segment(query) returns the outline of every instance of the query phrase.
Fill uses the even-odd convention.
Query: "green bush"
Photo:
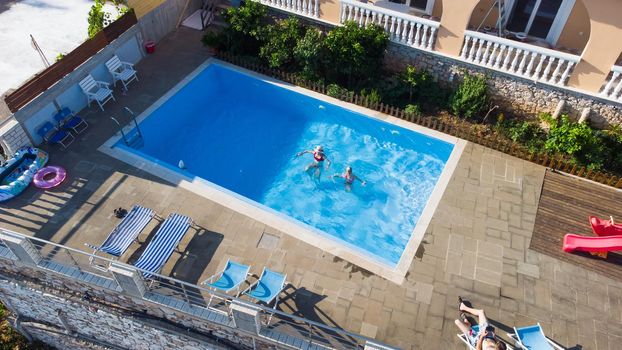
[[[576,161],[587,166],[591,169],[598,170],[602,168],[605,162],[608,150],[602,138],[586,123],[576,123],[571,121],[567,115],[562,115],[559,120],[551,120],[549,134],[545,144],[545,149],[550,152],[555,152],[567,154],[573,156]]]
[[[208,31],[202,38],[202,42],[204,46],[212,47],[217,50],[222,50],[226,49],[228,42],[226,34],[223,32],[218,32]]]
[[[255,1],[246,1],[239,7],[230,7],[223,15],[224,19],[229,25],[225,30],[225,34],[227,38],[227,48],[234,53],[239,54],[257,55],[265,34],[265,27],[263,20],[267,13],[267,7]]]
[[[514,122],[516,121],[506,121],[500,120],[498,124],[500,131],[513,141],[522,144],[527,147],[528,150],[535,153],[541,152],[544,146],[546,139],[546,134],[538,124],[534,122],[528,121]]]
[[[410,115],[415,116],[421,116],[422,114],[422,112],[420,106],[415,104],[408,104],[405,109],[405,112]]]
[[[364,89],[360,91],[360,95],[364,100],[366,97],[371,105],[378,104],[382,101],[382,98],[378,90],[373,88],[371,89]]]
[[[354,94],[353,92],[345,88],[340,86],[337,84],[329,84],[327,87],[327,95],[335,98],[342,99],[347,99]]]
[[[267,26],[265,30],[265,41],[260,50],[260,56],[267,61],[269,66],[273,68],[280,68],[282,67],[290,69],[295,68],[291,65],[294,63],[294,53],[292,49],[296,47],[298,42],[303,38],[305,31],[304,27],[300,23],[298,19],[294,17],[289,18],[278,22],[276,24]]]
[[[348,21],[342,26],[333,29],[329,32],[324,41],[326,52],[325,76],[327,80],[352,89],[360,89],[370,82],[378,78],[382,69],[384,53],[388,43],[388,35],[381,26],[373,25],[361,27],[355,22]]]
[[[450,92],[446,89],[440,86],[426,70],[419,70],[414,67],[409,65],[401,76],[401,80],[408,90],[408,103],[415,103],[427,111],[432,112],[442,108],[446,107],[448,97],[450,96]]]
[[[104,28],[104,22],[106,18],[106,14],[103,10],[103,6],[107,0],[95,0],[89,11],[87,20],[88,24],[88,34],[89,38],[93,38],[96,34]]]
[[[479,116],[487,106],[488,102],[487,86],[485,77],[466,74],[463,80],[451,98],[450,105],[452,112],[457,115],[467,118],[473,118]]]
[[[313,28],[308,28],[305,34],[296,44],[293,50],[294,57],[298,65],[302,68],[301,73],[301,77],[308,80],[315,81],[321,80],[323,76],[323,71],[325,56],[325,48],[323,40],[324,38],[322,33],[320,30]]]

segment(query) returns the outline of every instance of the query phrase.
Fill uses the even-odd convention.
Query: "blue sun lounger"
[[[531,350],[564,350],[564,348],[558,345],[546,337],[539,323],[538,324],[530,326],[518,328],[514,328],[515,332],[514,334],[508,334],[516,343],[516,344],[520,349]]]
[[[462,342],[466,344],[469,349],[470,350],[476,350],[476,349],[475,345],[470,342],[466,334],[462,333],[461,334],[457,334],[457,335],[461,340]],[[507,343],[507,342],[502,339],[498,339],[501,340],[505,345],[507,350],[514,350],[514,348],[508,344]],[[473,330],[474,334],[477,334],[479,331],[479,325],[474,325],[470,328]]]
[[[64,106],[61,110],[54,114],[53,118],[58,124],[60,128],[72,130],[76,135],[84,131],[88,127],[88,123],[82,118],[76,115],[68,108]]]
[[[156,233],[153,239],[139,258],[134,264],[134,266],[143,270],[143,276],[148,279],[154,274],[159,272],[173,252],[192,223],[192,221],[189,217],[177,214],[171,214],[163,223]]]
[[[239,294],[240,285],[245,281],[249,273],[250,266],[228,260],[223,271],[220,273],[213,275],[201,283],[215,289],[218,289],[226,293],[234,289],[237,289]],[[214,281],[215,277],[219,277],[218,279]]]
[[[70,133],[63,130],[57,129],[50,121],[46,121],[36,130],[37,134],[44,140],[49,144],[59,144],[65,149],[74,141],[74,137]]]
[[[269,304],[275,301],[273,308],[276,309],[279,299],[279,295],[285,285],[286,275],[264,268],[264,269],[259,279],[248,287],[243,293],[256,300]]]

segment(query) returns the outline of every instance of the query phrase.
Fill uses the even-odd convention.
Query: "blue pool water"
[[[392,266],[397,264],[453,148],[452,144],[409,130],[389,124],[272,84],[217,64],[211,64],[157,109],[140,124],[145,143],[138,149],[129,149],[120,141],[115,145],[164,164],[188,176],[202,178],[304,223],[363,251],[372,258]],[[312,148],[322,144],[332,165],[317,178],[304,172],[306,165],[312,162],[312,154],[295,157],[296,152]],[[367,187],[355,182],[351,192],[346,192],[343,179],[330,180],[333,173],[342,173],[347,165],[352,166],[355,174],[367,181]],[[184,172],[175,167],[181,158],[187,167]]]

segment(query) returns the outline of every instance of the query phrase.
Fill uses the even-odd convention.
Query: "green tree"
[[[274,25],[267,26],[265,33],[265,41],[260,49],[260,57],[264,58],[272,68],[278,68],[285,67],[292,70],[294,61],[294,50],[291,49],[296,47],[298,42],[302,39],[305,32],[304,28],[296,17],[291,17],[278,22]]]
[[[89,38],[93,38],[96,34],[104,28],[104,22],[106,17],[103,8],[104,3],[105,5],[106,0],[95,0],[94,5],[92,5],[88,14],[88,34]]]
[[[356,22],[348,21],[344,25],[331,30],[324,41],[326,52],[325,73],[327,80],[334,82],[351,89],[357,89],[378,78],[382,70],[384,54],[388,43],[388,35],[381,26],[371,25],[364,27],[359,26]]]
[[[320,30],[313,28],[308,28],[304,36],[297,42],[293,52],[294,57],[298,65],[302,68],[301,75],[304,79],[319,81],[323,75],[323,71],[325,56],[325,48],[323,40],[323,35]]]
[[[242,6],[229,8],[223,15],[224,19],[229,25],[225,32],[229,49],[234,53],[239,54],[243,54],[256,55],[259,51],[265,32],[265,27],[263,20],[267,13],[267,7],[255,1],[246,1]]]

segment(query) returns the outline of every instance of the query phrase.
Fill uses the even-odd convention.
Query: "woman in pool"
[[[321,171],[322,166],[325,160],[327,162],[326,169],[328,169],[331,163],[324,152],[323,147],[318,145],[314,150],[307,150],[297,153],[296,156],[297,157],[310,152],[313,156],[314,161],[305,167],[305,172],[308,172],[312,168],[316,169],[316,176],[319,178]]]
[[[366,181],[363,180],[357,176],[353,174],[352,168],[349,166],[347,166],[344,174],[334,174],[333,176],[333,180],[335,177],[339,177],[344,179],[346,191],[351,191],[351,186],[354,184],[355,180],[359,180],[364,187],[366,185]]]

